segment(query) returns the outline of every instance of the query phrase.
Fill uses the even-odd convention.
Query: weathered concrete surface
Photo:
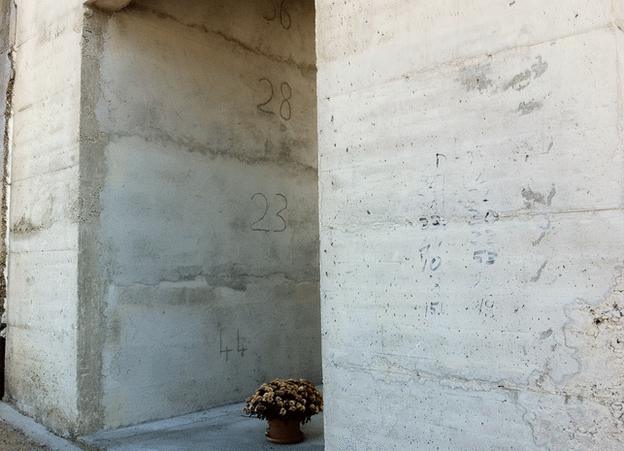
[[[118,11],[124,8],[130,4],[132,0],[86,0],[85,4],[102,10],[111,12]]]
[[[5,181],[7,166],[8,151],[10,144],[10,128],[11,102],[13,86],[13,76],[12,45],[14,33],[13,20],[13,3],[9,0],[0,0],[0,319],[0,323],[4,323],[4,303],[6,296],[6,280],[5,276],[6,268],[6,231],[7,219],[6,215],[7,193]]]
[[[63,451],[80,451],[82,448],[68,441],[49,432],[46,428],[29,417],[21,414],[11,406],[0,401],[0,449],[8,451],[19,451],[23,450],[28,451],[36,450]]]
[[[106,431],[81,439],[82,442],[106,451],[167,451],[171,450],[182,451],[255,451],[284,449],[283,445],[270,444],[265,438],[266,422],[242,414],[243,404],[234,404],[184,416],[111,431]],[[307,440],[299,444],[287,446],[289,450],[306,451],[320,451],[324,450],[322,414],[312,418],[311,422],[301,427]]]
[[[21,409],[60,433],[69,434],[75,431],[79,416],[77,406],[77,316],[78,298],[77,279],[79,205],[78,180],[79,120],[80,116],[80,72],[83,6],[81,0],[17,0],[16,45],[17,54],[13,104],[14,111],[9,255],[7,359],[7,398]]]
[[[624,219],[624,154],[622,150],[622,33],[619,29],[621,1],[458,1],[419,2],[390,0],[370,2],[317,2],[322,304],[326,406],[325,431],[327,449],[622,449],[624,445],[623,389]]]
[[[91,430],[116,427],[191,412],[245,398],[262,381],[280,376],[305,377],[320,383],[320,331],[314,43],[314,10],[312,1],[300,2],[281,12],[251,0],[203,2],[138,1],[112,16],[96,12],[86,23],[82,73],[81,194],[84,207],[80,235],[80,299],[96,300],[80,311],[80,323],[88,326],[80,340],[80,354],[93,370],[81,384]]]
[[[142,1],[115,16],[85,8],[82,0],[19,0],[16,31],[17,63],[13,102],[14,118],[10,231],[7,399],[58,433],[71,435],[185,413],[244,398],[259,382],[278,376],[306,377],[320,382],[320,353],[314,40],[314,9],[311,1],[275,9],[252,2]]]

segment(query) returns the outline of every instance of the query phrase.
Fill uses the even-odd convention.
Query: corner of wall
[[[78,347],[77,351],[78,367],[78,409],[80,416],[77,432],[84,434],[100,430],[103,426],[102,387],[102,376],[103,326],[105,285],[103,281],[105,275],[101,268],[98,236],[100,228],[100,195],[104,176],[103,163],[106,138],[100,131],[96,115],[97,98],[99,93],[101,51],[103,43],[103,32],[108,19],[106,15],[94,10],[86,10],[83,24],[81,64],[80,112],[79,185],[79,212],[78,307]]]

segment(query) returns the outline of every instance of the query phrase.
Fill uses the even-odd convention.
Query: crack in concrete
[[[542,231],[539,236],[536,240],[532,241],[532,246],[536,247],[540,244],[549,232],[551,228],[551,223],[550,219],[547,215],[545,218],[547,222],[547,224],[543,227],[539,227],[543,230]]]
[[[549,390],[545,388],[527,384],[528,385],[521,384],[504,379],[494,380],[475,378],[470,378],[455,374],[443,374],[419,369],[411,368],[398,364],[394,361],[390,361],[389,357],[405,358],[406,356],[384,353],[376,353],[373,357],[382,362],[383,368],[373,366],[373,364],[369,365],[348,364],[332,362],[334,367],[341,368],[348,370],[368,373],[374,377],[382,377],[386,375],[395,375],[408,376],[420,380],[434,382],[450,388],[458,388],[466,391],[483,392],[502,391],[512,394],[513,399],[515,400],[519,392],[530,392],[538,394],[546,394],[563,397],[566,396],[565,390]]]
[[[494,52],[480,53],[457,58],[450,60],[432,64],[415,70],[403,73],[399,76],[389,78],[381,81],[360,86],[354,89],[347,90],[332,93],[331,96],[327,96],[323,99],[329,102],[332,98],[347,97],[359,92],[371,90],[376,87],[398,82],[403,82],[407,79],[415,78],[420,75],[426,74],[431,72],[442,71],[446,68],[468,65],[481,61],[486,58],[491,61],[496,56],[512,51],[527,50],[547,44],[590,34],[598,31],[615,29],[619,28],[618,24],[613,22],[608,22],[603,24],[581,30],[576,32],[565,34],[548,39],[525,44],[502,48]],[[330,58],[322,61],[326,63],[334,60]]]
[[[364,223],[373,230],[378,230],[390,227],[410,227],[421,228],[422,226],[408,219],[397,218],[396,221],[392,218],[382,221],[362,221],[358,222],[352,221],[348,223],[340,223],[336,217],[330,218],[321,218],[320,226],[322,230],[335,230],[347,233],[352,233],[361,232],[360,227]],[[592,214],[624,211],[624,208],[618,207],[614,208],[580,209],[572,209],[548,212],[548,216],[559,216],[588,213]],[[531,218],[544,215],[543,211],[539,212],[523,209],[503,213],[499,213],[499,221],[508,221],[518,219]],[[481,222],[470,222],[472,218],[457,215],[445,217],[448,226],[458,223],[476,225],[485,223],[485,221]]]
[[[238,291],[246,291],[247,287],[247,279],[258,279],[263,280],[277,278],[281,278],[288,282],[296,285],[314,283],[318,284],[318,280],[312,279],[302,279],[296,278],[283,271],[275,271],[266,273],[238,273],[234,274],[220,273],[206,273],[202,272],[192,276],[175,278],[162,278],[156,282],[136,281],[125,283],[120,283],[116,282],[112,285],[119,288],[131,288],[135,287],[158,288],[168,285],[174,287],[178,285],[182,288],[194,287],[199,288],[229,288]]]

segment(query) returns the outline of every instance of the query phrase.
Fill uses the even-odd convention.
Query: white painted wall
[[[87,23],[83,94],[85,99],[83,125],[85,197],[95,197],[94,214],[85,222],[84,251],[91,256],[83,268],[85,278],[94,282],[86,289],[102,300],[100,318],[90,317],[101,331],[102,361],[92,355],[94,364],[101,365],[102,385],[92,385],[93,397],[101,396],[100,427],[108,428],[176,415],[246,398],[260,382],[276,377],[305,377],[320,382],[320,314],[319,301],[314,9],[312,1],[296,3],[274,21],[272,5],[250,1],[187,1],[138,1],[112,17],[98,12]],[[269,80],[274,90],[274,100],[258,109],[270,96]],[[260,221],[265,209],[264,198],[269,202],[266,217]]]
[[[13,101],[14,112],[8,295],[7,374],[7,399],[16,403],[19,408],[60,433],[67,434],[76,430],[79,421],[77,379],[80,370],[77,365],[77,320],[78,298],[77,276],[79,213],[78,176],[80,97],[80,44],[82,37],[82,2],[78,0],[17,0],[16,50],[18,55]]]
[[[322,311],[326,446],[333,449],[623,449],[623,374],[624,234],[621,70],[622,62],[621,1],[508,1],[479,0],[330,2],[317,1]]]

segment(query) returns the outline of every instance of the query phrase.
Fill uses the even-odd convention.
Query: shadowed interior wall
[[[107,428],[181,414],[245,398],[261,382],[274,377],[305,377],[320,383],[320,317],[318,276],[318,238],[314,7],[311,1],[289,2],[287,9],[280,9],[279,2],[233,1],[139,1],[113,16],[97,13],[89,20],[83,74],[83,98],[95,93],[82,110],[95,112],[83,118],[84,171],[85,197],[94,199],[94,213],[84,228],[85,278],[96,281],[83,292],[103,299],[100,321],[103,332],[101,361],[93,363],[101,366],[101,405],[101,425]]]
[[[326,448],[331,449],[622,449],[624,445],[624,319],[624,158],[622,136],[622,2],[609,0],[437,1],[390,0],[350,2],[318,0],[317,9],[322,305]]]

